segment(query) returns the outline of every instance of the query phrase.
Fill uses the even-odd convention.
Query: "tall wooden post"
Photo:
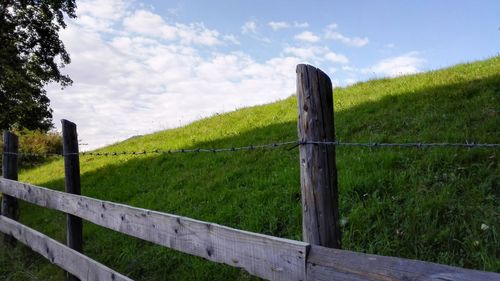
[[[306,142],[333,142],[335,139],[332,84],[330,78],[321,70],[309,65],[299,64],[297,68],[297,91],[299,115],[298,122],[299,139],[304,143],[299,147],[300,155],[300,171],[303,214],[303,236],[305,241],[314,245],[319,245],[332,248],[341,248],[341,235],[339,223],[337,175],[335,153],[335,146],[323,144],[314,144]]]
[[[80,184],[80,175],[78,142],[76,124],[62,118],[63,146],[65,174],[65,191],[74,194],[81,195]],[[82,219],[76,216],[67,213],[67,246],[81,253],[83,249],[83,236]],[[72,281],[78,281],[79,279],[67,272],[67,280]]]
[[[18,162],[17,164],[18,156],[17,157],[18,149],[18,137],[14,133],[7,131],[3,131],[3,147],[2,170],[2,174],[4,178],[18,181]],[[4,194],[2,195],[1,214],[4,216],[17,221],[19,214],[18,207],[18,203],[16,198]],[[4,242],[10,244],[14,246],[16,244],[16,240],[12,237],[6,235],[4,238]]]

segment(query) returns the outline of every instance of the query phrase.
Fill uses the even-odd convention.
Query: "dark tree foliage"
[[[66,75],[61,74],[60,69],[70,62],[70,57],[66,51],[63,43],[59,38],[59,29],[67,27],[64,20],[65,15],[71,18],[76,18],[75,11],[76,6],[74,0],[0,0],[0,129],[10,129],[14,127],[32,129],[38,129],[46,131],[52,128],[52,111],[49,106],[50,101],[43,86],[54,81],[64,87],[70,85],[73,81]]]

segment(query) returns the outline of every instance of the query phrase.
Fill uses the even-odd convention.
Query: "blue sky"
[[[145,2],[158,13],[173,21],[188,22],[203,22],[206,26],[224,33],[237,35],[242,44],[239,48],[244,49],[256,58],[267,59],[274,57],[287,45],[294,45],[293,36],[298,33],[298,29],[288,28],[276,31],[269,27],[269,22],[285,22],[291,25],[295,22],[310,24],[305,30],[310,31],[319,36],[323,34],[326,27],[333,23],[337,24],[339,32],[346,36],[368,38],[370,42],[362,48],[351,48],[339,42],[324,40],[323,44],[340,53],[349,54],[350,62],[359,67],[368,66],[387,56],[416,51],[426,60],[424,67],[429,70],[462,62],[485,58],[500,53],[500,1],[492,0],[467,1],[461,0],[393,1],[370,1],[366,0],[342,1],[225,1],[151,1]],[[246,22],[255,22],[260,36],[272,40],[268,43],[256,40],[250,36],[241,36],[241,26]]]
[[[298,45],[293,39],[299,30],[292,28],[287,28],[276,31],[269,26],[269,22],[285,22],[291,25],[295,22],[310,24],[305,30],[310,31],[319,36],[323,34],[326,27],[333,23],[337,24],[339,32],[345,36],[367,38],[370,42],[362,48],[352,48],[336,41],[323,40],[323,44],[340,53],[347,54],[350,62],[358,67],[367,67],[388,56],[414,52],[419,52],[419,56],[425,59],[421,69],[434,69],[462,62],[486,58],[500,53],[500,1],[492,0],[442,0],[438,1],[432,0],[423,1],[393,0],[370,1],[366,0],[342,1],[268,1],[264,0],[254,1],[151,1],[145,2],[158,13],[173,21],[190,22],[202,21],[208,27],[225,33],[238,35],[242,45],[237,47],[245,50],[257,59],[268,59],[277,55],[285,46]],[[269,38],[272,42],[263,42],[249,36],[241,36],[241,26],[246,22],[255,22],[259,35],[263,38]]]
[[[500,1],[453,1],[449,0],[433,1],[322,1],[155,1],[83,0],[77,2],[78,19],[70,21],[67,29],[60,33],[73,62],[64,70],[74,79],[74,85],[62,91],[54,85],[47,88],[54,112],[54,120],[65,118],[76,122],[79,126],[80,137],[93,148],[118,141],[131,136],[179,126],[200,118],[242,107],[266,103],[285,98],[295,92],[295,64],[309,63],[319,67],[331,76],[335,86],[343,86],[373,78],[399,76],[448,66],[498,55],[500,51]]]

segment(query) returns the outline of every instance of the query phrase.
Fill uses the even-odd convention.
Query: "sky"
[[[415,73],[488,58],[500,54],[500,1],[496,0],[399,0],[305,1],[263,0],[133,1],[111,0],[77,0],[77,19],[67,19],[68,27],[59,33],[73,61],[61,71],[73,78],[73,85],[64,89],[54,83],[46,87],[53,111],[55,127],[60,131],[60,118],[76,122],[82,150],[90,150],[135,136],[181,126],[198,119],[244,107],[267,103],[286,98],[294,94],[296,85],[296,64],[307,63],[320,68],[330,76],[335,87],[344,87],[360,81]]]

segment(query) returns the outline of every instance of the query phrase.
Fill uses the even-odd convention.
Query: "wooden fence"
[[[0,179],[0,192],[36,205],[61,211],[84,219],[101,226],[166,247],[214,261],[245,269],[251,274],[265,279],[283,281],[292,280],[414,280],[500,280],[500,274],[465,269],[419,261],[365,254],[313,245],[305,242],[291,240],[244,231],[175,215],[148,210],[49,189],[6,179]],[[4,216],[0,216],[0,231],[12,236],[59,266],[82,280],[131,280],[34,230]]]
[[[154,211],[87,197],[80,195],[80,180],[76,125],[63,119],[63,127],[66,193],[17,181],[17,137],[8,131],[4,133],[3,178],[0,179],[0,191],[2,195],[2,212],[0,216],[0,229],[10,244],[16,240],[26,245],[66,271],[70,280],[132,280],[82,254],[82,219],[107,228],[169,248],[217,262],[244,269],[250,274],[264,279],[281,281],[334,280],[500,280],[500,274],[459,268],[427,262],[359,253],[337,249],[341,246],[340,229],[338,225],[338,198],[334,147],[322,145],[304,146],[300,148],[301,181],[303,212],[303,229],[305,242],[286,239],[240,230],[171,214]],[[312,66],[301,65],[297,68],[299,107],[299,136],[302,141],[333,141],[335,137],[333,126],[333,101],[331,97],[331,83],[327,75]],[[48,208],[67,213],[67,246],[16,221],[18,216],[17,199]]]

